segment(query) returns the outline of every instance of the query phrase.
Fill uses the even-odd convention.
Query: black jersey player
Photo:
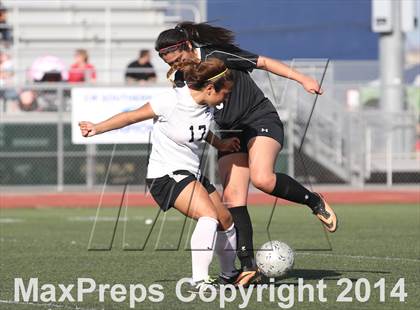
[[[196,58],[204,60],[214,57],[223,60],[228,68],[232,71],[234,83],[232,91],[224,104],[217,106],[215,112],[215,120],[221,131],[222,138],[235,136],[240,139],[241,147],[239,151],[228,153],[219,151],[219,169],[224,188],[223,199],[230,209],[238,234],[238,254],[243,272],[237,280],[237,284],[249,284],[257,276],[254,259],[252,235],[252,225],[247,208],[247,200],[249,181],[257,188],[268,194],[284,199],[309,206],[314,214],[318,217],[329,232],[335,232],[337,228],[337,218],[333,210],[319,194],[308,190],[293,178],[283,173],[275,172],[274,167],[277,156],[283,146],[284,138],[283,125],[274,106],[252,79],[248,73],[254,69],[261,69],[297,81],[307,91],[313,94],[322,92],[316,80],[297,71],[279,61],[244,50],[235,45],[233,32],[221,27],[217,27],[204,23],[182,22],[174,28],[163,31],[156,40],[155,48],[163,60],[170,65],[185,59]],[[175,85],[183,86],[183,72],[177,72],[174,77]]]

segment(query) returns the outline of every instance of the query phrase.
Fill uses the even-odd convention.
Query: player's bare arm
[[[79,122],[79,126],[82,134],[85,137],[89,137],[109,131],[121,128],[129,125],[156,117],[149,103],[148,103],[137,109],[132,111],[124,112],[118,114],[102,122],[95,124],[90,122],[84,121]]]
[[[210,131],[209,132],[206,138],[206,142],[207,142],[213,146],[218,150],[222,152],[235,152],[240,150],[240,140],[236,137],[224,139],[221,139]]]
[[[294,80],[298,82],[303,86],[305,90],[313,94],[317,93],[322,94],[323,92],[320,86],[316,80],[311,77],[305,75],[295,70],[283,63],[277,60],[267,57],[263,56],[259,56],[257,63],[257,68],[265,70],[275,74],[281,76]]]

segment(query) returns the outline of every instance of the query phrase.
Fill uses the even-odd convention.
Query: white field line
[[[363,260],[363,259],[370,260],[381,260],[409,262],[413,262],[420,263],[420,259],[401,258],[399,257],[387,257],[367,256],[348,255],[338,254],[319,253],[303,252],[298,252],[295,254],[299,255],[308,256],[330,257],[337,257],[354,259],[358,259]]]
[[[7,238],[9,237],[3,238],[5,237],[0,237],[0,242],[15,242],[18,240],[14,238]]]
[[[0,304],[5,304],[24,305],[28,305],[42,307],[58,308],[62,309],[77,310],[96,310],[98,309],[90,308],[82,308],[77,306],[73,307],[62,305],[50,303],[41,303],[23,302],[19,302],[11,300],[1,300],[0,298]]]
[[[116,222],[116,216],[105,216],[96,218],[96,216],[72,216],[70,217],[66,217],[66,221],[77,222],[95,222],[95,218],[97,222]],[[123,222],[138,221],[143,221],[148,219],[152,219],[153,217],[138,216],[128,217],[124,216],[119,218],[119,221]],[[0,224],[12,224],[25,222],[25,219],[15,218],[0,218]],[[167,217],[165,221],[172,222],[176,222],[185,219],[181,217]]]
[[[117,218],[112,216],[99,217],[97,218],[94,216],[74,216],[72,217],[67,217],[68,222],[69,221],[76,222],[94,222],[95,220],[98,222],[115,222]],[[124,216],[119,218],[119,221],[123,222],[138,221],[144,221],[148,219],[153,219],[153,217],[138,216],[130,217],[129,217]],[[167,216],[166,221],[171,222],[175,222],[183,220],[183,218],[181,217],[168,217]]]
[[[98,222],[115,222],[117,218],[115,217],[110,216],[108,217],[100,217],[96,218],[95,216],[76,216],[72,217],[68,217],[67,219],[68,221],[81,222],[94,222],[95,220]],[[124,222],[132,220],[133,221],[138,221],[143,219],[137,218],[132,218],[128,219],[127,217],[120,217],[119,220],[120,221]]]
[[[23,219],[11,218],[0,218],[0,224],[19,223],[24,222],[24,220]]]

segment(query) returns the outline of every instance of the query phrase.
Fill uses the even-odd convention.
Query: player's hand
[[[306,91],[313,94],[317,94],[322,95],[323,91],[320,87],[320,86],[316,80],[310,77],[305,77],[301,82],[302,85]]]
[[[96,130],[94,124],[90,122],[82,121],[80,122],[79,123],[79,128],[80,126],[81,133],[83,137],[90,137],[96,135]]]
[[[239,151],[240,149],[240,142],[239,138],[235,137],[232,138],[222,139],[219,147],[218,150],[222,152],[232,152]]]

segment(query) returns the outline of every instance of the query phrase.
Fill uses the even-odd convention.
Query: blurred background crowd
[[[15,69],[13,56],[14,52],[14,48],[13,25],[8,22],[8,7],[4,4],[0,2],[0,98],[3,102],[5,110],[10,113],[22,111],[26,112],[35,111],[57,111],[58,107],[56,102],[57,98],[53,95],[54,91],[45,90],[35,91],[30,85],[34,83],[55,83],[57,82],[68,83],[72,85],[93,84],[97,82],[97,71],[94,64],[95,60],[91,61],[88,50],[83,48],[75,48],[73,52],[73,63],[68,63],[53,52],[47,52],[48,49],[33,60],[29,67],[25,68],[20,68],[24,77],[23,83],[15,78]],[[151,61],[151,54],[149,49],[140,49],[136,58],[130,61],[128,59],[124,74],[121,77],[121,81],[127,85],[153,85],[156,81],[156,73]],[[64,100],[70,100],[70,92],[66,91]]]

